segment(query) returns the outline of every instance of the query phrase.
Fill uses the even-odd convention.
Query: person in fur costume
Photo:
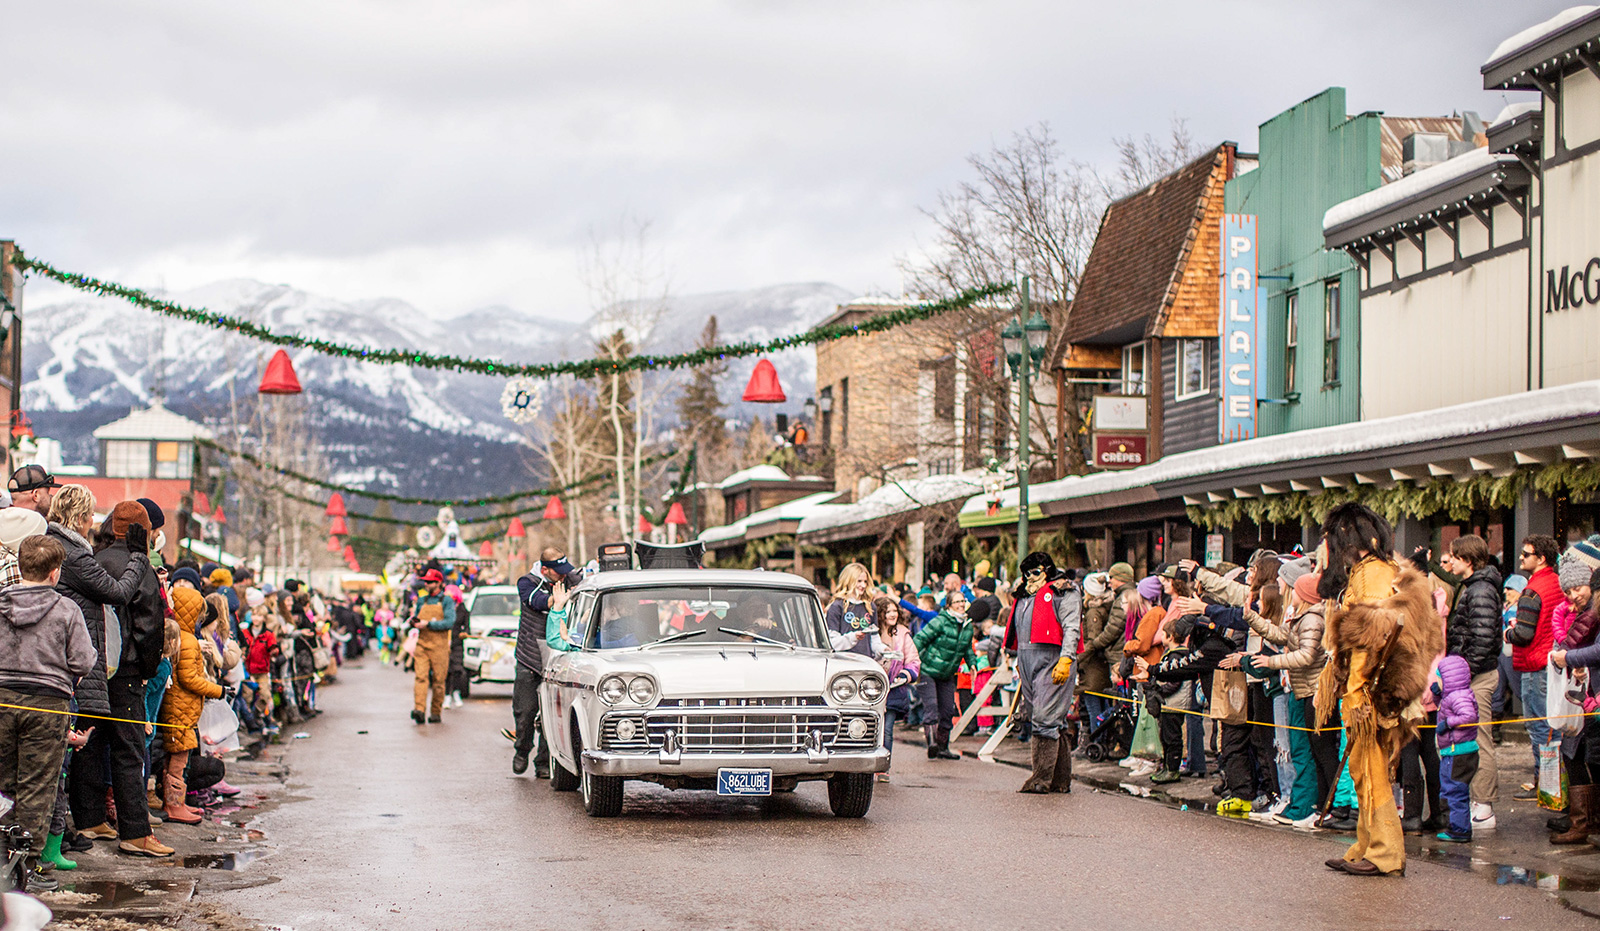
[[[1402,746],[1416,737],[1419,714],[1416,703],[1426,689],[1431,660],[1443,650],[1443,636],[1433,610],[1429,581],[1413,568],[1400,568],[1389,557],[1389,528],[1382,518],[1361,505],[1348,504],[1333,511],[1324,526],[1331,571],[1345,578],[1341,592],[1319,591],[1331,601],[1323,644],[1330,657],[1319,678],[1316,702],[1319,727],[1331,719],[1335,704],[1341,701],[1349,748],[1349,767],[1359,804],[1356,841],[1341,858],[1327,860],[1329,868],[1360,876],[1403,875],[1405,863],[1404,838],[1392,791],[1393,770]]]

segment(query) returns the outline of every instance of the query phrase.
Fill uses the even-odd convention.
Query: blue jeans
[[[1089,733],[1103,721],[1110,708],[1109,700],[1095,695],[1085,694],[1082,697],[1084,711],[1088,714],[1087,729],[1084,733]]]
[[[1470,780],[1477,767],[1478,755],[1475,751],[1458,755],[1441,757],[1440,773],[1441,793],[1448,816],[1450,833],[1458,837],[1471,837],[1470,794]]]
[[[1548,743],[1550,739],[1550,731],[1545,716],[1547,712],[1546,675],[1541,671],[1528,672],[1521,674],[1520,695],[1523,707],[1523,716],[1534,720],[1526,721],[1525,726],[1532,742],[1537,767],[1538,748]]]

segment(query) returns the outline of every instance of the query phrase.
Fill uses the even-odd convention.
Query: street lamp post
[[[1019,508],[1017,547],[1019,564],[1028,554],[1030,450],[1029,427],[1029,409],[1031,405],[1031,376],[1042,362],[1050,330],[1049,324],[1040,312],[1031,309],[1029,276],[1022,276],[1019,283],[1020,300],[1018,315],[1001,331],[1002,343],[1012,375],[1019,380],[1018,469]],[[1025,324],[1020,321],[1025,314],[1027,318]]]

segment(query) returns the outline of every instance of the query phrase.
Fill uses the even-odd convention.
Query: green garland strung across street
[[[37,273],[75,289],[95,294],[121,298],[146,310],[220,330],[229,330],[259,341],[368,362],[510,377],[517,376],[547,377],[569,375],[585,379],[627,371],[695,367],[723,359],[745,357],[892,329],[907,323],[930,318],[1011,291],[1014,285],[993,285],[970,289],[949,299],[910,306],[872,316],[861,323],[818,326],[804,332],[759,342],[751,341],[701,348],[673,355],[634,355],[619,359],[600,358],[549,363],[521,364],[397,349],[379,349],[294,334],[278,333],[246,319],[183,306],[156,298],[139,289],[60,270],[43,261],[28,257],[18,248],[11,261],[18,270]]]
[[[222,453],[230,457],[238,457],[257,467],[273,472],[303,483],[347,495],[406,504],[459,507],[483,507],[509,503],[530,497],[559,495],[612,477],[614,470],[598,472],[562,486],[534,489],[495,496],[465,499],[442,499],[408,496],[372,491],[319,479],[291,469],[268,462],[248,452],[231,449],[211,440],[196,438],[195,443]],[[649,457],[643,461],[643,465],[650,465],[678,454],[675,449]]]
[[[1452,521],[1468,520],[1474,510],[1514,507],[1524,491],[1531,487],[1548,496],[1564,491],[1576,495],[1589,495],[1600,489],[1600,463],[1568,460],[1547,465],[1522,467],[1505,476],[1479,475],[1463,481],[1440,478],[1420,485],[1404,480],[1388,487],[1360,486],[1328,489],[1318,493],[1292,493],[1226,501],[1211,507],[1190,506],[1186,509],[1191,522],[1206,529],[1227,528],[1245,519],[1258,524],[1320,524],[1334,508],[1349,501],[1364,504],[1394,523],[1403,518],[1421,519],[1444,513]]]

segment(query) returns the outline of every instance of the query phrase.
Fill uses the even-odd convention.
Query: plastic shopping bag
[[[236,714],[228,703],[215,699],[208,699],[204,704],[198,724],[198,733],[207,755],[216,756],[229,751],[239,749],[241,745],[238,735],[239,722]]]
[[[1159,728],[1156,718],[1152,716],[1142,703],[1139,707],[1138,723],[1130,743],[1129,755],[1159,761],[1162,757],[1162,750],[1159,737]]]
[[[1547,722],[1553,734],[1575,737],[1581,733],[1584,726],[1583,707],[1569,692],[1581,695],[1581,691],[1575,688],[1567,671],[1557,668],[1553,662],[1547,664],[1546,674],[1547,682],[1546,700]]]

